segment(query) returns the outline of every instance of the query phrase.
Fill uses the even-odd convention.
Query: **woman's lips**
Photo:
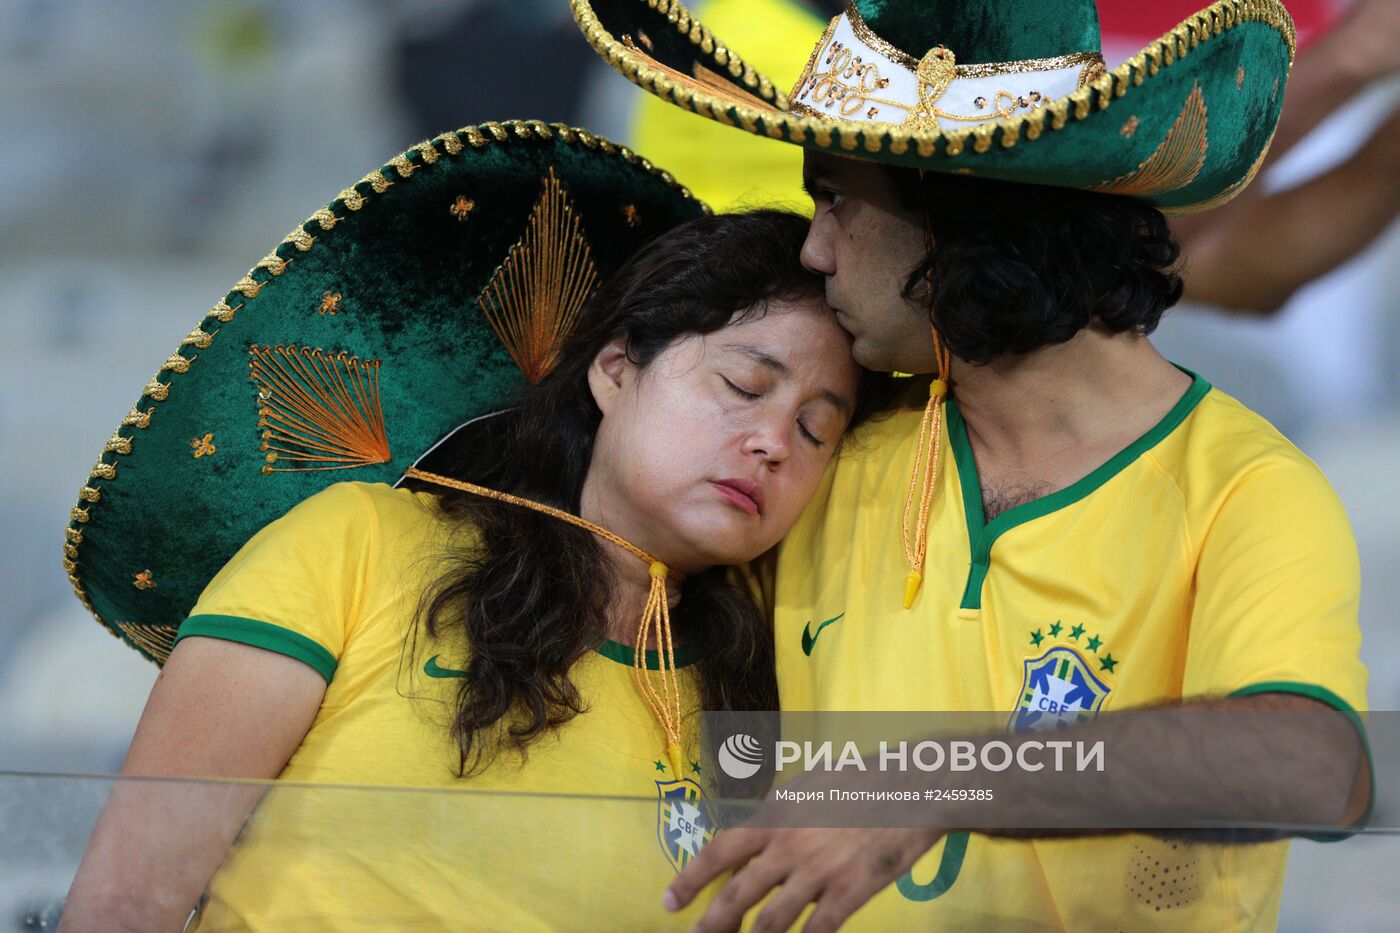
[[[712,485],[719,491],[722,496],[735,506],[752,515],[759,515],[762,509],[763,495],[761,488],[754,482],[742,479],[734,478],[712,481]]]

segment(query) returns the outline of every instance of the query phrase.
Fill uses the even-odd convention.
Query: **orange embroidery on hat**
[[[211,456],[216,453],[217,447],[212,443],[213,433],[207,433],[201,438],[195,438],[190,441],[190,445],[193,449],[193,455],[194,459],[200,459],[206,456]]]
[[[342,469],[388,462],[391,458],[379,391],[379,360],[308,348],[276,346],[250,347],[250,377],[259,388],[258,426],[262,429],[260,449],[264,454],[263,473]]]
[[[474,199],[469,198],[464,195],[458,195],[449,209],[449,212],[460,222],[465,222],[476,206]]]
[[[542,182],[542,190],[521,240],[514,244],[477,301],[488,322],[527,379],[535,385],[555,366],[564,339],[572,330],[579,311],[598,281],[597,271],[579,218],[567,193],[551,166]]]
[[[178,631],[177,627],[166,625],[145,625],[121,621],[117,621],[112,624],[134,644],[161,664],[167,660],[173,648]]]
[[[154,580],[153,575],[151,570],[147,569],[133,574],[133,585],[140,590],[148,590],[156,588],[157,584]]]
[[[1208,143],[1207,132],[1207,110],[1202,90],[1197,82],[1189,94],[1179,115],[1156,150],[1133,171],[1093,187],[1089,190],[1140,197],[1155,196],[1182,189],[1194,182],[1204,165]]]

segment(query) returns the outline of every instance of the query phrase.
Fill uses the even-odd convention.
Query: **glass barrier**
[[[125,846],[122,877],[158,887],[182,876],[200,896],[189,930],[654,930],[690,928],[703,904],[675,916],[663,912],[660,896],[668,880],[716,830],[743,821],[753,804],[704,800],[687,787],[659,780],[655,799],[611,798],[245,782],[190,781],[0,773],[0,931],[54,929],[94,827],[109,800],[140,816],[124,829],[128,840],[146,833],[164,841],[153,852]],[[1189,929],[1239,907],[1239,888],[1263,889],[1258,916],[1286,931],[1387,929],[1400,909],[1395,870],[1400,863],[1400,834],[1370,829],[1338,842],[1266,843],[1287,848],[1285,877],[1249,867],[1261,844],[1188,843],[1138,835],[1047,843],[1009,842],[956,833],[848,923],[848,930],[886,930],[894,922],[951,929],[1006,928],[1014,918],[1025,929]],[[1088,846],[1103,856],[1085,886],[1095,897],[1080,902],[1071,887],[1028,897],[1007,867],[1033,846],[1048,866],[1068,846]],[[207,886],[193,877],[211,871],[218,866]]]

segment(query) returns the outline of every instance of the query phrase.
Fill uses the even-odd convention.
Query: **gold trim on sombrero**
[[[1087,78],[1092,74],[1094,64],[1106,68],[1102,54],[1098,52],[1081,52],[1049,58],[978,64],[958,65],[956,69],[957,78],[973,78],[1052,71],[1069,68],[1081,68],[1082,75]]]
[[[679,0],[645,0],[649,7],[665,17],[692,45],[717,65],[724,68],[732,77],[750,88],[756,89],[761,98],[769,100],[780,109],[786,108],[786,98],[767,78],[745,62],[693,16]],[[727,85],[733,85],[709,69],[703,69]]]
[[[1275,30],[1286,45],[1290,65],[1296,52],[1296,31],[1281,0],[1218,0],[1180,23],[1123,64],[1092,79],[1068,95],[1044,104],[1040,109],[981,124],[974,129],[963,127],[917,131],[889,123],[846,121],[794,112],[767,112],[676,81],[628,49],[602,25],[589,0],[569,0],[573,15],[589,44],[626,78],[665,100],[726,125],[739,125],[749,132],[822,149],[931,158],[944,146],[941,154],[953,157],[1032,142],[1109,106],[1193,51],[1198,46],[1244,22],[1258,22]],[[1173,212],[1188,213],[1214,201],[1214,196],[1199,203],[1172,208]]]
[[[692,194],[671,175],[629,149],[587,131],[564,124],[549,124],[535,120],[485,123],[448,132],[410,148],[403,157],[429,165],[446,156],[458,156],[468,148],[476,150],[507,140],[557,140],[613,156],[639,168],[690,199]],[[139,421],[129,415],[114,438],[120,443],[106,445],[85,486],[99,491],[104,487],[90,482],[95,479],[110,483],[117,480],[119,458],[130,454],[135,436],[132,427],[140,428],[159,404],[168,400],[175,377],[187,374],[196,357],[176,352],[147,384],[138,403],[150,399],[148,407],[133,410]],[[373,197],[392,197],[392,192],[374,195],[372,178],[348,189],[331,204],[316,211],[283,240],[279,248],[307,252],[321,240],[311,230],[330,231]],[[163,660],[137,642],[130,633],[119,634],[116,622],[107,623],[93,606],[80,573],[79,552],[85,540],[82,527],[92,520],[91,513],[108,500],[73,507],[67,528],[63,564],[75,596],[103,627],[161,664]],[[249,302],[255,301],[272,279],[271,270],[258,264],[232,290],[207,313],[196,330],[212,340],[233,324],[236,314]],[[180,347],[197,345],[188,335]],[[236,294],[242,299],[230,304]]]
[[[1047,100],[1069,94],[1106,71],[1099,52],[1082,52],[1041,59],[959,65],[955,51],[938,45],[917,61],[880,38],[866,25],[852,4],[830,21],[790,95],[790,110],[804,115],[873,123],[892,128],[897,125],[924,132],[939,130],[942,121],[971,124],[989,123],[1038,109]]]
[[[635,43],[631,36],[624,34],[622,42],[634,55],[647,61],[650,66],[670,76],[673,81],[698,91],[712,93],[737,103],[741,103],[764,111],[776,113],[781,111],[777,106],[743,90],[698,62],[694,63],[694,76],[689,76],[657,60]]]
[[[848,3],[843,14],[849,22],[853,32],[868,46],[880,52],[892,61],[912,71],[916,68],[919,62],[917,58],[889,43],[873,31],[864,20],[862,15],[853,3]],[[842,17],[839,15],[832,20],[832,30]]]

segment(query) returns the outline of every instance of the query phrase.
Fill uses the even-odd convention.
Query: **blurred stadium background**
[[[578,124],[638,149],[717,207],[780,203],[803,210],[797,149],[745,136],[657,103],[597,61],[558,0],[0,0],[0,428],[0,771],[115,772],[156,671],[97,626],[73,597],[59,559],[62,528],[98,451],[156,368],[214,301],[286,232],[345,186],[414,142],[450,128],[493,119],[534,118]],[[1296,295],[1283,311],[1267,321],[1184,305],[1171,314],[1155,339],[1166,353],[1268,417],[1324,468],[1347,506],[1363,556],[1362,616],[1372,709],[1400,709],[1400,489],[1400,225],[1393,224],[1366,252]],[[834,0],[698,0],[689,5],[720,37],[754,36],[738,46],[779,84],[793,80]],[[1400,102],[1400,80],[1378,84],[1332,117],[1261,179],[1265,186],[1291,186],[1346,158]],[[1174,24],[1194,3],[1102,1],[1109,66]],[[1354,870],[1320,858],[1290,880],[1286,925],[1321,930],[1324,892]],[[1311,0],[1294,9],[1305,35],[1320,30],[1345,3]],[[1350,925],[1334,929],[1370,928],[1364,912]]]

